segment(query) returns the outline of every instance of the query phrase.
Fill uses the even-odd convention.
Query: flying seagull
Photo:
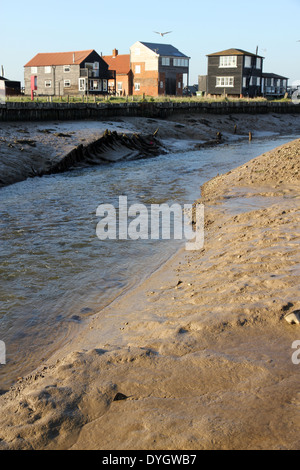
[[[164,33],[154,31],[154,33],[158,34],[162,37],[167,34],[173,33],[171,32],[173,31],[168,32],[164,32]]]

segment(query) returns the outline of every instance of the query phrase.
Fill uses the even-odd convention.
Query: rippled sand
[[[292,363],[292,343],[300,338],[299,326],[289,324],[284,320],[285,313],[300,310],[299,203],[300,139],[268,153],[225,175],[219,176],[203,186],[202,201],[206,206],[204,250],[190,253],[183,251],[136,289],[119,298],[99,314],[94,316],[86,330],[32,375],[23,379],[0,399],[0,449],[175,449],[299,449],[299,367]]]

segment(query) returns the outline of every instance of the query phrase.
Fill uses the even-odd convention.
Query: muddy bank
[[[94,317],[83,332],[30,376],[23,378],[7,393],[0,397],[0,449],[92,449],[111,450],[144,449],[148,450],[241,449],[299,449],[299,367],[292,363],[292,343],[299,338],[299,327],[285,322],[286,313],[300,310],[299,232],[300,212],[299,199],[300,139],[279,148],[205,184],[201,202],[205,203],[205,245],[203,250],[191,253],[181,252],[138,288],[122,296]]]
[[[0,134],[0,187],[6,185],[25,180],[29,177],[43,174],[63,160],[67,156],[71,154],[70,161],[77,155],[82,154],[81,149],[88,148],[99,140],[106,130],[113,132],[131,134],[153,135],[158,129],[157,138],[162,140],[166,149],[171,149],[174,141],[190,141],[199,147],[216,142],[217,133],[221,133],[223,142],[248,139],[251,131],[254,138],[259,138],[269,135],[285,135],[300,132],[300,115],[285,114],[259,115],[203,115],[199,116],[186,113],[166,120],[130,117],[108,121],[80,121],[44,123],[2,123]],[[113,161],[119,158],[135,158],[136,152],[139,159],[140,154],[137,148],[130,149],[131,153],[127,151],[126,144],[124,148],[108,149],[104,157],[105,161]],[[91,155],[91,164],[103,163],[103,159]]]
[[[60,173],[76,168],[115,162],[123,160],[130,160],[153,157],[165,153],[165,149],[158,139],[155,134],[145,135],[134,133],[119,133],[114,130],[107,129],[103,132],[96,130],[92,126],[84,131],[79,129],[67,132],[59,126],[59,131],[54,128],[47,128],[43,127],[36,130],[34,135],[29,129],[19,129],[13,132],[7,129],[8,136],[0,136],[0,187],[34,177]]]

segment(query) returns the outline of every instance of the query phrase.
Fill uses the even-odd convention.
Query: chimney
[[[73,54],[73,64],[75,64],[75,51]]]
[[[4,67],[5,66],[1,65],[1,76],[4,77]]]
[[[113,58],[116,58],[118,55],[118,51],[119,50],[115,49],[113,51]]]

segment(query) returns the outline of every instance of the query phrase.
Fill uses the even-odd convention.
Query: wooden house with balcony
[[[222,95],[236,97],[248,97],[253,98],[261,95],[263,64],[264,57],[256,54],[239,49],[230,49],[208,55],[208,72],[206,78],[205,91],[207,95],[214,96]],[[199,84],[203,89],[204,77],[199,77]]]
[[[39,53],[24,66],[25,94],[30,96],[31,92],[31,84],[35,82],[35,94],[41,96],[55,96],[97,94],[108,94],[108,80],[115,80],[115,72],[109,70],[108,65],[95,50],[87,50],[85,51],[80,51],[53,53]]]

